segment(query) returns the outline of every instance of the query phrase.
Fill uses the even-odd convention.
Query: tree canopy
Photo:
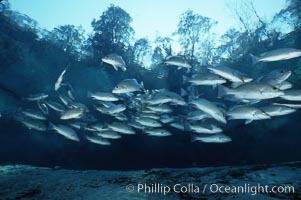
[[[94,34],[91,39],[92,47],[95,59],[99,59],[105,55],[111,53],[117,53],[123,55],[125,51],[129,49],[131,40],[134,34],[134,30],[131,26],[132,19],[128,13],[121,8],[117,6],[112,5],[105,11],[104,11],[98,20],[93,19],[92,24]]]
[[[202,66],[209,64],[228,64],[239,63],[243,61],[248,61],[250,52],[255,53],[267,50],[273,47],[276,48],[283,38],[288,36],[282,30],[296,31],[300,30],[301,2],[297,0],[287,0],[287,6],[274,16],[273,20],[269,21],[258,12],[252,0],[242,1],[244,2],[236,1],[229,6],[233,15],[242,26],[238,28],[232,27],[222,35],[218,36],[214,34],[214,29],[217,24],[217,22],[210,18],[202,15],[191,10],[187,10],[179,16],[177,27],[174,33],[169,36],[158,36],[153,40],[146,38],[135,38],[135,32],[131,25],[132,21],[131,15],[117,5],[110,5],[98,18],[92,21],[93,32],[86,34],[82,27],[69,24],[59,26],[51,31],[44,30],[39,27],[37,22],[28,16],[12,10],[11,11],[9,2],[6,0],[0,3],[0,8],[3,27],[7,26],[9,21],[24,32],[21,34],[29,40],[37,40],[46,41],[45,44],[55,46],[67,55],[68,59],[77,61],[81,60],[87,62],[91,66],[103,66],[100,59],[111,53],[116,53],[124,58],[128,70],[123,74],[130,75],[139,75],[146,68],[158,71],[159,75],[163,71],[168,71],[171,69],[162,64],[167,56],[181,56],[187,60],[193,67],[194,71],[201,71]],[[288,47],[294,47],[301,38],[296,36],[288,43]],[[19,47],[18,44],[13,44],[9,49],[15,48],[19,49],[18,52],[25,51],[26,48]],[[15,54],[9,53],[2,52],[0,57],[5,58]],[[8,39],[3,36],[0,40],[1,43],[5,45]],[[9,20],[4,20],[6,16]],[[31,34],[23,34],[27,32]],[[3,59],[7,63],[7,59]]]
[[[217,22],[216,22],[209,18],[198,14],[194,14],[192,10],[188,10],[182,14],[179,21],[178,26],[176,33],[179,36],[179,40],[184,56],[192,62],[196,60],[195,59],[196,54],[200,53],[200,49],[202,45],[206,43],[206,40],[209,34],[211,29]]]

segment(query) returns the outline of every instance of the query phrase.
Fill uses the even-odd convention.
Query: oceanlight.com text
[[[241,185],[227,185],[214,183],[201,185],[191,183],[185,184],[177,183],[173,185],[167,185],[159,183],[148,184],[144,183],[139,183],[137,184],[130,184],[126,186],[126,190],[129,192],[145,193],[152,194],[161,194],[166,195],[170,193],[174,193],[207,194],[247,194],[251,195],[277,193],[290,194],[295,193],[295,188],[291,185],[274,185],[258,184],[254,185],[246,183]]]

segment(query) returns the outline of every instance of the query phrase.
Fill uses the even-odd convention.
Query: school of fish
[[[161,88],[154,90],[145,89],[143,82],[138,82],[135,78],[122,80],[110,92],[96,91],[87,91],[87,97],[92,102],[89,106],[75,100],[74,90],[64,76],[72,69],[68,66],[59,75],[53,89],[57,92],[57,96],[51,96],[45,93],[29,94],[26,101],[36,104],[36,109],[22,108],[15,114],[14,118],[29,129],[43,132],[52,131],[70,140],[77,142],[84,140],[101,145],[111,145],[113,140],[121,139],[127,135],[143,134],[153,137],[169,137],[177,133],[184,133],[189,135],[192,142],[196,141],[208,143],[225,143],[233,141],[230,137],[223,133],[223,129],[230,120],[243,120],[246,125],[256,120],[268,120],[273,117],[291,114],[301,107],[301,90],[292,89],[293,85],[287,80],[293,72],[285,69],[279,69],[273,70],[261,77],[250,77],[246,74],[230,67],[222,66],[206,66],[207,72],[183,76],[181,91],[177,92]],[[261,62],[273,62],[301,57],[301,51],[297,49],[283,48],[264,53],[259,56],[250,55],[254,64]],[[184,69],[185,73],[190,73],[192,66],[185,60],[179,56],[169,56],[163,63],[168,67],[176,67],[178,71]],[[116,54],[111,54],[101,59],[108,66],[112,66],[117,72],[120,68],[121,72],[127,70],[126,65],[122,57]],[[199,86],[210,87],[217,92],[216,100],[222,100],[222,103],[208,100],[205,96],[195,94]],[[258,106],[259,102],[265,102],[265,106]]]

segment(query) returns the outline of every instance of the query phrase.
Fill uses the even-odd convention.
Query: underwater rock
[[[0,166],[0,193],[1,199],[83,199],[87,200],[102,199],[191,199],[249,199],[253,196],[257,199],[301,199],[300,189],[301,185],[301,162],[286,163],[271,165],[255,165],[243,166],[194,168],[178,169],[172,169],[168,168],[133,171],[122,171],[88,170],[84,171],[70,170],[58,168],[56,169],[19,165],[12,165]],[[264,187],[266,185],[270,188],[274,186],[280,187],[282,192],[260,192],[253,190],[259,184]],[[246,192],[226,192],[227,185],[232,188],[240,186],[244,188]],[[290,191],[284,189],[289,186],[294,188],[294,192]],[[216,190],[218,186],[220,191]]]

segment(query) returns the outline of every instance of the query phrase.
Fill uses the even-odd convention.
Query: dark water
[[[67,140],[52,132],[42,133],[27,130],[16,122],[8,120],[1,121],[1,163],[4,164],[16,163],[29,164],[41,166],[61,166],[66,168],[85,169],[115,169],[124,170],[141,169],[157,167],[177,167],[239,165],[263,163],[277,163],[287,161],[301,160],[300,145],[301,138],[298,123],[301,115],[297,113],[292,115],[287,119],[283,117],[267,122],[259,122],[246,126],[241,123],[231,130],[225,132],[234,139],[231,143],[221,144],[191,143],[189,134],[170,129],[174,135],[168,138],[163,138],[149,137],[144,135],[126,136],[121,140],[115,140],[111,146],[102,146],[83,141],[79,143]],[[270,130],[268,129],[272,122],[276,127]],[[286,121],[283,126],[282,121]]]
[[[0,164],[24,164],[42,166],[61,166],[65,168],[80,169],[95,169],[124,170],[145,169],[157,167],[173,167],[177,168],[203,166],[239,165],[263,163],[276,163],[301,160],[301,111],[285,116],[254,122],[245,126],[243,121],[230,121],[226,126],[222,126],[225,134],[232,138],[232,142],[223,144],[192,143],[189,132],[184,132],[171,128],[166,128],[174,135],[164,138],[147,136],[138,131],[136,135],[123,135],[122,140],[114,140],[110,146],[103,146],[91,143],[84,139],[85,132],[78,132],[82,142],[76,142],[66,139],[52,131],[41,132],[27,129],[14,119],[14,114],[24,108],[36,108],[35,104],[24,101],[25,96],[45,91],[52,98],[56,98],[56,94],[53,90],[54,84],[58,76],[67,65],[71,66],[67,76],[68,82],[74,87],[76,100],[87,105],[92,109],[91,100],[86,98],[87,91],[100,91],[109,92],[120,81],[126,78],[136,78],[139,82],[144,81],[145,88],[149,89],[166,88],[175,92],[179,92],[182,80],[182,75],[187,75],[184,70],[178,71],[174,69],[167,69],[167,77],[160,79],[156,78],[161,69],[159,67],[149,71],[132,62],[132,57],[126,52],[111,44],[110,48],[104,49],[98,55],[115,52],[122,54],[128,64],[128,70],[124,73],[117,72],[100,62],[100,56],[88,56],[79,60],[79,55],[75,53],[66,51],[58,41],[42,39],[38,39],[36,32],[29,28],[22,28],[12,20],[15,16],[1,13],[0,18],[0,50],[0,85],[1,101],[0,107],[2,115],[0,119]],[[259,64],[256,68],[252,66],[249,54],[251,52],[261,53],[265,51],[285,47],[301,48],[301,33],[299,25],[291,33],[282,37],[260,40],[259,28],[252,32],[253,41],[251,43],[245,35],[241,34],[242,39],[240,46],[248,45],[245,52],[234,53],[239,59],[221,61],[220,63],[239,69],[253,77],[258,77],[274,69],[281,67],[292,70],[293,74],[289,80],[294,84],[294,88],[301,89],[301,65],[300,58],[275,63]],[[216,91],[211,89],[200,87],[200,91],[207,99],[215,99]],[[192,60],[201,72],[203,64],[196,60]],[[98,114],[94,114],[100,117],[100,121],[111,121]],[[300,16],[299,9],[296,16]],[[51,117],[55,118],[53,112]],[[240,53],[244,54],[239,58]]]

